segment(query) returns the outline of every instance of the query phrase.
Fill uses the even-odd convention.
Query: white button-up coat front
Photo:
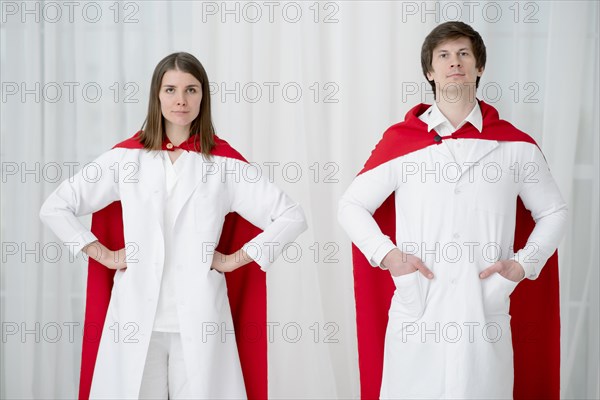
[[[515,258],[522,264],[528,278],[535,279],[549,256],[555,251],[563,232],[567,209],[542,154],[535,144],[520,142],[502,142],[491,140],[446,138],[439,144],[426,147],[384,163],[357,176],[340,201],[338,219],[352,240],[373,266],[377,266],[388,252],[396,247],[388,237],[383,234],[371,216],[391,193],[395,193],[396,242],[401,251],[420,257],[436,277],[430,281],[419,272],[393,278],[396,288],[389,311],[389,321],[386,333],[381,398],[513,398],[513,360],[509,308],[509,296],[517,284],[496,273],[483,281],[478,274],[498,260]],[[513,250],[517,196],[521,198],[537,223],[526,247],[515,254]]]
[[[245,389],[235,340],[224,275],[210,268],[214,248],[220,237],[224,218],[229,212],[236,212],[264,231],[253,239],[249,253],[265,271],[287,242],[293,241],[306,227],[302,208],[263,176],[247,173],[248,164],[235,159],[217,156],[207,161],[199,152],[191,154],[173,192],[173,225],[164,225],[165,188],[165,170],[159,151],[116,148],[105,153],[70,179],[65,181],[48,197],[40,212],[41,218],[76,255],[85,245],[95,240],[93,234],[78,221],[77,216],[93,213],[118,200],[122,202],[124,234],[127,254],[127,268],[116,272],[113,289],[100,344],[91,389],[90,398],[137,398],[158,302],[164,262],[174,269],[178,318],[187,374],[194,398],[245,398]],[[214,333],[215,327],[230,331]],[[165,242],[172,251],[165,255]]]

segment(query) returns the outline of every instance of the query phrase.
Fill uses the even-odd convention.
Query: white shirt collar
[[[481,109],[477,100],[474,107],[465,120],[460,123],[456,129],[452,125],[439,109],[435,101],[432,106],[419,116],[419,119],[428,125],[428,132],[434,129],[443,136],[450,135],[462,127],[465,123],[470,122],[480,133],[482,130],[482,124],[483,126]]]

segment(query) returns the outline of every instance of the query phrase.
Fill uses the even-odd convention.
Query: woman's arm
[[[257,262],[262,269],[266,270],[279,255],[286,244],[295,240],[300,233],[307,229],[304,213],[300,205],[289,197],[280,189],[262,176],[259,180],[235,179],[229,179],[227,183],[230,199],[230,210],[237,213],[254,225],[263,230],[263,232],[244,245],[240,250],[230,256],[238,267],[252,261]],[[235,170],[234,164],[242,161],[226,159],[227,169]]]
[[[84,227],[77,217],[95,212],[120,199],[118,177],[115,176],[115,163],[119,162],[124,149],[113,149],[99,157],[91,163],[87,165],[72,177],[62,182],[55,191],[50,194],[41,207],[39,215],[43,223],[48,226],[69,249],[75,257],[85,246],[98,240],[88,228]],[[106,261],[109,254],[98,253],[99,248],[88,250],[101,259]]]

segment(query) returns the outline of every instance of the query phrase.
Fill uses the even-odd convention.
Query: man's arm
[[[519,194],[526,208],[531,211],[532,216],[536,224],[524,247],[520,250],[509,260],[500,260],[480,273],[480,278],[484,279],[497,272],[506,278],[517,282],[526,278],[535,280],[548,259],[555,251],[564,233],[568,212],[567,207],[545,161],[543,155],[537,146],[532,145],[532,152],[527,163],[523,165],[520,171],[522,182]]]
[[[401,161],[397,159],[383,164],[356,177],[339,201],[338,212],[338,220],[354,244],[359,248],[371,265],[387,269],[395,276],[407,274],[419,270],[428,278],[433,278],[433,274],[418,257],[401,252],[388,236],[384,235],[373,218],[373,214],[397,187],[398,183],[396,172]]]
[[[568,214],[567,206],[553,178],[541,151],[537,146],[533,146],[529,164],[524,165],[524,171],[534,171],[523,175],[523,183],[519,194],[526,208],[531,211],[532,216],[536,224],[523,249],[519,250],[512,259],[522,265],[525,271],[525,278],[536,279],[548,259],[555,251],[564,235]]]

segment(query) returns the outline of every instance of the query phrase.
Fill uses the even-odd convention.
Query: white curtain
[[[433,101],[420,69],[420,47],[426,34],[438,23],[457,18],[473,25],[482,35],[488,48],[488,62],[478,95],[499,109],[501,116],[532,135],[542,147],[571,211],[570,227],[559,250],[561,266],[562,348],[562,397],[567,398],[599,398],[599,238],[598,5],[595,1],[459,2],[220,2],[167,1],[1,2],[1,137],[2,177],[1,208],[2,261],[1,278],[2,347],[0,393],[3,398],[72,398],[77,396],[85,294],[86,264],[82,257],[71,260],[67,251],[37,218],[42,201],[62,181],[110,147],[138,130],[145,117],[151,72],[159,60],[174,51],[189,51],[206,67],[212,86],[213,115],[217,131],[247,158],[272,171],[273,180],[304,206],[310,227],[269,273],[269,319],[275,326],[269,347],[269,391],[272,398],[358,398],[359,391],[350,243],[336,222],[337,201],[388,126],[401,120],[414,104]]]

